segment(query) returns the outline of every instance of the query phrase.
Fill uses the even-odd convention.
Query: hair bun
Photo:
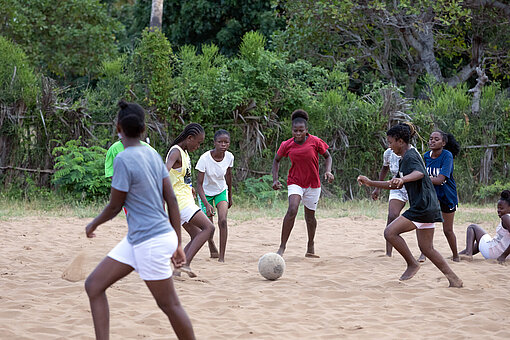
[[[128,102],[127,102],[123,99],[118,102],[118,106],[122,109],[124,109],[128,106]]]
[[[299,110],[295,110],[291,115],[291,120],[298,119],[296,118],[301,118],[307,121],[308,121],[309,117],[307,112],[301,109],[297,109]]]
[[[501,193],[501,199],[506,200],[510,200],[510,190],[503,190]]]

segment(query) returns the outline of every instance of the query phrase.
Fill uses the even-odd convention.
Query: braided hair
[[[196,136],[205,133],[204,129],[200,124],[196,123],[189,123],[184,129],[178,137],[172,142],[171,146],[173,146],[180,143],[185,140],[188,136]]]
[[[293,125],[297,123],[303,123],[307,128],[307,122],[309,118],[308,113],[305,111],[301,109],[297,109],[291,114],[291,118],[292,124]]]
[[[451,152],[454,158],[459,154],[460,150],[460,145],[456,140],[454,136],[450,133],[446,133],[440,130],[433,131],[441,134],[442,138],[446,145],[442,148]]]
[[[117,122],[121,127],[126,137],[133,138],[138,138],[143,132],[145,128],[145,111],[139,104],[126,102],[124,99],[118,102],[119,110],[117,117]]]

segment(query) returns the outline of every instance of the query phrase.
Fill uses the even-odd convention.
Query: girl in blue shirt
[[[443,220],[443,231],[446,237],[452,253],[452,258],[455,263],[459,261],[456,238],[453,227],[455,213],[458,203],[458,199],[456,185],[453,175],[454,168],[453,163],[454,157],[460,152],[460,147],[453,135],[438,130],[431,133],[428,144],[430,149],[424,156],[427,171],[434,185],[441,209]],[[421,254],[419,260],[421,262],[425,261],[425,256]]]

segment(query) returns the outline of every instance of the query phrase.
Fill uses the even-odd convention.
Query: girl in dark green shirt
[[[390,148],[398,155],[402,157],[400,164],[398,176],[388,181],[374,181],[361,175],[356,179],[360,185],[388,189],[398,189],[405,185],[408,193],[410,208],[386,227],[384,234],[386,239],[404,258],[407,263],[407,268],[399,280],[410,280],[418,271],[421,264],[414,258],[405,241],[399,234],[411,231],[416,229],[419,248],[448,279],[450,287],[462,287],[462,282],[452,270],[441,255],[433,246],[434,222],[442,222],[440,209],[434,187],[428,175],[423,161],[419,153],[409,144],[412,133],[410,124],[399,124],[387,130],[387,138]]]

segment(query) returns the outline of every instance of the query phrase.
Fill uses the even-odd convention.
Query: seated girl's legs
[[[462,287],[462,282],[457,276],[451,269],[444,258],[442,257],[440,253],[435,250],[433,246],[433,242],[434,228],[428,228],[424,229],[417,229],[416,235],[417,235],[418,244],[422,253],[446,276],[449,282],[449,287]]]
[[[301,195],[293,194],[288,197],[289,204],[288,209],[283,221],[281,236],[281,243],[277,253],[282,256],[285,250],[287,242],[291,232],[294,225],[295,220],[301,200]]]
[[[152,281],[144,281],[151,292],[161,310],[166,314],[176,334],[179,339],[195,339],[195,338],[191,322],[181,304],[178,298],[174,287],[172,278],[169,279]]]
[[[416,227],[413,222],[402,216],[399,217],[392,221],[386,228],[384,232],[385,239],[402,255],[405,260],[407,264],[407,268],[400,278],[400,280],[406,280],[412,278],[416,273],[419,269],[419,264],[413,256],[406,243],[404,239],[399,235],[402,233],[411,231],[415,229]]]
[[[128,265],[115,260],[109,257],[105,257],[88,277],[85,282],[85,289],[88,295],[92,314],[96,337],[96,339],[109,339],[109,308],[107,298],[105,293],[106,289],[116,282],[130,273],[135,269]]]
[[[211,235],[214,231],[214,226],[204,213],[202,211],[198,211],[191,219],[187,224],[183,226],[192,238],[191,240],[185,248],[185,252],[187,261],[186,265],[189,266],[193,258],[199,250],[209,239]],[[201,231],[197,232],[197,227]]]
[[[220,249],[218,262],[224,262],[228,232],[227,225],[228,203],[227,201],[219,201],[216,207],[218,214],[218,223],[219,231]]]
[[[305,206],[304,208],[305,222],[306,222],[308,238],[307,249],[305,256],[308,257],[319,257],[319,256],[315,254],[314,247],[314,239],[316,231],[317,223],[315,216],[315,211],[310,209]]]
[[[466,248],[458,254],[466,255],[469,260],[473,255],[479,252],[478,244],[483,235],[488,234],[483,228],[476,224],[472,224],[468,226],[466,233]]]
[[[443,220],[444,218],[443,227],[443,232],[446,237],[451,250],[452,250],[452,260],[456,262],[460,261],[459,260],[459,257],[457,247],[456,236],[453,229],[453,225],[454,221],[455,211],[448,213],[442,212]]]
[[[406,203],[407,202],[396,199],[390,199],[388,207],[387,226],[397,218],[400,214]],[[392,255],[392,246],[390,242],[386,241],[386,255],[389,257],[393,256]]]

